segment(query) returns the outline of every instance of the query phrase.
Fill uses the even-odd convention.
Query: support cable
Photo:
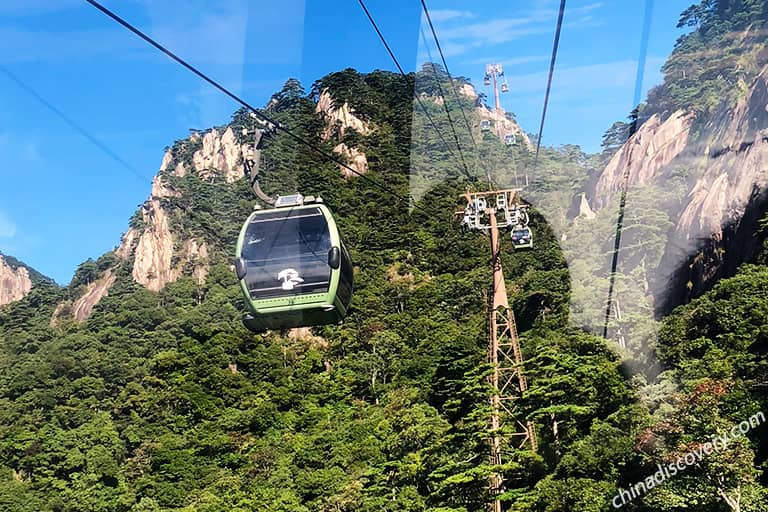
[[[203,80],[239,104],[250,110],[258,117],[271,125],[276,129],[284,133],[294,140],[306,146],[325,158],[339,165],[376,186],[378,188],[391,194],[400,200],[402,196],[386,185],[356,170],[339,158],[310,142],[295,134],[276,120],[260,111],[196,68],[128,22],[95,0],[85,0],[90,4],[122,26],[142,39]]]
[[[483,162],[480,158],[480,151],[464,108],[461,101],[456,84],[451,74],[441,45],[426,4],[425,0],[421,0],[421,4],[427,21],[431,31],[437,49],[440,55],[442,64],[445,71],[449,78],[454,96],[460,109],[462,116],[473,146],[475,150],[476,162],[482,163]],[[483,164],[482,164],[487,176],[489,183],[491,182],[490,170]]]
[[[151,179],[141,173],[132,165],[113,151],[101,141],[66,114],[42,96],[30,86],[4,66],[0,65],[0,73],[1,73],[54,114],[72,129],[94,145],[106,155],[133,175],[143,182]]]
[[[621,238],[626,206],[630,175],[629,175],[631,160],[626,164],[623,178],[617,220],[609,281],[609,285],[603,329],[603,338],[607,339],[610,316],[612,309],[619,255],[621,246]],[[633,110],[631,115],[632,121],[627,138],[627,142],[637,130],[639,114],[638,109],[642,88],[642,84],[647,57],[648,42],[650,33],[654,0],[646,0],[645,5],[643,26],[633,99]]]
[[[458,149],[464,170],[471,182],[477,180],[469,172],[454,124],[443,89],[438,76],[438,71],[426,41],[426,37],[423,30],[421,30],[422,39],[424,40],[426,50],[427,50],[429,62],[430,62],[435,82],[438,88],[438,91],[443,104],[456,145]],[[450,75],[448,80],[451,80]]]
[[[357,0],[362,8],[368,19],[395,65],[401,75],[407,80],[408,77],[375,21],[363,0]],[[451,149],[423,102],[414,87],[413,95],[429,121],[435,130],[447,151],[448,151],[454,159],[456,155]],[[468,171],[465,163],[465,171],[473,182],[474,179]]]
[[[538,161],[546,116],[557,55],[562,25],[566,4],[566,0],[561,0],[552,51],[544,101],[537,140],[533,165],[532,168],[532,174],[535,174]],[[528,173],[526,172],[525,180],[528,185]]]

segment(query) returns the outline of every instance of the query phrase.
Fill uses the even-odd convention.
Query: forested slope
[[[483,507],[487,480],[486,445],[487,414],[485,300],[489,277],[487,240],[461,231],[452,217],[462,185],[446,164],[446,180],[428,193],[411,214],[407,200],[399,201],[362,178],[342,178],[338,168],[279,134],[267,143],[263,158],[264,187],[271,192],[297,189],[321,195],[334,209],[356,265],[354,311],[343,324],[305,332],[256,336],[246,331],[238,321],[243,308],[229,260],[239,226],[254,202],[244,180],[229,183],[215,175],[160,173],[165,188],[174,191],[160,199],[172,231],[180,241],[194,238],[210,247],[210,267],[203,282],[189,271],[156,293],[133,280],[132,261],[111,253],[83,265],[67,289],[41,289],[2,310],[2,407],[0,452],[4,472],[0,502],[8,510],[477,510]],[[591,420],[615,414],[632,397],[616,359],[601,341],[582,334],[551,331],[564,323],[568,292],[567,268],[545,224],[537,217],[538,248],[532,253],[504,253],[520,323],[530,334],[532,394],[524,406],[542,426],[542,454],[521,453],[505,468],[525,495],[590,428]],[[369,136],[347,131],[347,141],[367,153],[371,176],[407,199],[412,109],[403,78],[385,72],[364,75],[348,70],[321,80],[308,97],[294,81],[275,96],[269,112],[317,143],[332,146],[336,141],[322,141],[324,123],[313,102],[321,88],[330,90],[339,103],[353,97],[369,106],[356,113],[376,128]],[[116,281],[81,323],[54,309],[63,301],[74,300],[107,270]],[[198,140],[191,139],[174,144],[169,170],[191,158]],[[235,129],[254,121],[242,111],[232,118]],[[583,377],[561,380],[579,367]],[[557,440],[547,431],[555,421],[558,425]],[[138,215],[130,227],[146,228]]]
[[[502,468],[488,465],[487,300],[490,277],[488,239],[462,231],[454,218],[460,192],[480,185],[485,170],[473,165],[468,177],[412,102],[414,86],[444,134],[449,130],[441,106],[422,84],[448,78],[437,68],[426,68],[406,80],[394,73],[346,70],[323,77],[307,92],[293,79],[267,104],[270,115],[330,153],[341,143],[366,155],[369,177],[344,177],[338,166],[282,134],[270,136],[262,154],[262,184],[269,193],[320,194],[334,211],[356,267],[353,311],[342,325],[254,336],[240,325],[244,307],[230,262],[239,228],[255,202],[245,180],[199,156],[230,134],[230,147],[249,142],[239,134],[258,125],[246,111],[235,112],[230,123],[170,145],[149,200],[133,218],[119,248],[81,266],[69,286],[42,285],[0,311],[0,511],[410,511],[473,512],[486,509],[488,476],[499,470],[506,479],[505,508],[521,512],[607,511],[616,492],[648,477],[669,460],[766,407],[765,343],[768,279],[761,259],[664,320],[655,348],[666,370],[658,378],[633,375],[612,343],[569,326],[572,282],[555,230],[564,230],[571,199],[609,156],[586,155],[577,147],[543,148],[533,190],[557,216],[532,215],[537,247],[526,253],[504,244],[503,263],[524,351],[529,390],[517,406],[538,429],[539,451],[507,450]],[[765,426],[625,507],[631,511],[766,511]],[[510,185],[532,165],[525,145],[507,146],[476,131],[480,155],[501,185]],[[332,126],[317,103],[324,91],[340,109],[345,103],[366,129]],[[162,277],[157,262],[147,240],[168,249]],[[476,98],[465,95],[458,98],[477,127]],[[89,315],[75,315],[83,296],[91,297]],[[582,223],[583,237],[601,236]],[[411,186],[418,188],[417,202],[410,203]],[[579,293],[589,293],[588,283],[578,282]],[[724,497],[740,499],[738,510]]]

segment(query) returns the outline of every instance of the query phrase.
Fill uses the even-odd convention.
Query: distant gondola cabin
[[[511,233],[511,238],[513,245],[513,249],[524,249],[533,247],[533,235],[531,229],[527,227],[515,227]]]
[[[254,211],[245,222],[238,239],[236,265],[237,274],[249,312],[244,318],[245,326],[256,333],[270,329],[280,329],[337,323],[345,317],[348,311],[353,289],[353,270],[349,255],[341,239],[335,220],[327,207],[319,202],[286,207]]]

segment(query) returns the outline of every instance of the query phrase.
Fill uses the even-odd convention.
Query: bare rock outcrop
[[[166,150],[163,156],[159,170],[161,173],[166,171],[173,160],[173,156],[171,151],[170,150]]]
[[[174,160],[172,151],[169,148],[164,154],[159,171],[158,175],[166,173],[169,169]],[[179,177],[183,177],[187,174],[187,170],[183,162],[178,162],[174,168],[171,172],[172,175]],[[196,138],[200,138],[198,134],[190,137],[190,141]]]
[[[693,116],[680,109],[663,122],[658,114],[651,116],[623,146],[613,156],[602,173],[595,187],[593,198],[593,204],[596,209],[602,208],[608,204],[615,192],[621,190],[626,172],[627,173],[629,186],[646,184],[657,179],[663,170],[687,149]]]
[[[91,314],[96,304],[104,297],[115,282],[116,278],[113,274],[111,270],[107,270],[99,279],[89,284],[84,292],[79,298],[75,300],[72,306],[72,317],[79,322],[86,320]]]
[[[248,144],[239,144],[233,130],[229,128],[222,132],[214,129],[203,134],[196,132],[191,134],[186,144],[194,144],[197,149],[187,161],[181,161],[170,148],[163,155],[158,174],[153,178],[150,196],[141,207],[130,227],[124,234],[113,253],[123,262],[132,262],[131,276],[134,281],[152,291],[158,291],[183,275],[191,275],[201,284],[205,281],[210,267],[210,250],[206,243],[192,238],[182,239],[174,232],[172,224],[173,212],[170,208],[174,199],[180,197],[181,192],[175,189],[169,176],[183,177],[192,172],[197,172],[202,178],[223,177],[229,184],[242,177],[241,163],[244,153],[249,150]],[[88,285],[84,293],[78,299],[64,302],[57,307],[51,320],[54,325],[60,318],[69,317],[81,322],[90,316],[95,306],[109,291],[116,279],[113,269],[104,273],[100,279]]]
[[[173,175],[178,177],[182,177],[186,176],[187,172],[187,170],[183,162],[179,162],[174,169],[173,174]]]
[[[724,110],[715,116],[705,127],[704,132],[708,134],[707,145],[701,152],[700,163],[701,173],[688,195],[687,201],[676,226],[677,233],[689,238],[711,237],[720,240],[724,226],[736,221],[742,216],[749,201],[755,191],[764,191],[768,185],[768,66],[760,74],[750,89],[748,95],[738,103],[735,109]]]
[[[168,200],[181,196],[179,191],[173,188],[165,177],[169,173],[178,177],[186,176],[187,169],[183,162],[174,162],[171,151],[166,151],[162,161],[159,174],[153,179],[150,197],[140,208],[140,221],[127,230],[114,252],[120,259],[126,261],[133,259],[132,277],[134,281],[151,290],[158,291],[184,274],[191,274],[201,283],[206,279],[209,266],[209,250],[206,244],[193,239],[180,240],[173,232],[167,207]],[[240,159],[247,146],[238,144],[231,129],[227,129],[222,135],[215,129],[202,136],[194,132],[190,137],[190,142],[202,141],[202,148],[193,154],[193,169],[205,178],[215,174],[224,177],[229,182],[241,178]]]
[[[690,138],[693,115],[679,110],[663,121],[657,114],[652,115],[611,159],[595,185],[592,202],[596,210],[604,207],[621,187],[626,171],[630,187],[654,183],[662,187],[667,172],[673,165],[684,165],[691,173],[691,186],[680,212],[670,212],[677,222],[672,236],[682,252],[690,250],[685,241],[694,241],[703,238],[720,239],[724,226],[739,219],[756,189],[761,190],[768,186],[768,79],[768,67],[756,79],[746,96],[733,108],[723,108],[703,125],[695,141]]]
[[[324,115],[327,123],[322,135],[323,140],[334,138],[341,140],[347,131],[352,129],[363,135],[369,135],[372,130],[369,124],[355,115],[354,111],[347,102],[336,106],[331,95],[328,91],[324,91],[320,94],[316,108],[316,113]],[[350,147],[344,143],[339,143],[334,149],[335,153],[343,157],[351,168],[355,169],[358,173],[363,174],[368,171],[368,161],[365,153],[354,147]],[[339,166],[342,173],[345,177],[356,175],[348,169]]]
[[[657,114],[650,117],[610,160],[592,189],[591,202],[596,211],[606,206],[617,194],[627,173],[630,195],[626,205],[626,219],[641,219],[647,223],[659,221],[659,225],[638,225],[649,238],[660,237],[641,251],[637,245],[627,252],[619,263],[624,273],[629,275],[636,270],[645,276],[643,288],[636,290],[638,296],[649,288],[654,298],[648,305],[659,312],[664,312],[702,293],[720,278],[732,275],[736,268],[756,253],[754,233],[768,194],[768,65],[760,72],[737,101],[726,102],[717,110],[701,114],[696,118],[691,114],[679,109],[664,120]],[[663,209],[661,217],[646,217],[644,209],[653,208]],[[632,190],[637,190],[645,201],[633,201]],[[580,254],[572,253],[571,258],[578,260]],[[579,266],[572,261],[568,261],[573,269]]]
[[[326,116],[327,124],[323,134],[323,139],[327,140],[332,137],[337,136],[342,139],[346,130],[353,129],[363,135],[368,135],[371,131],[369,124],[357,117],[352,109],[346,101],[341,105],[335,105],[331,94],[326,90],[320,94],[316,108],[316,113],[322,113]]]
[[[73,300],[65,300],[57,305],[52,314],[50,321],[50,326],[55,327],[60,324],[63,320],[72,319],[78,322],[82,322],[88,319],[91,315],[95,306],[107,295],[110,289],[116,281],[116,277],[111,269],[108,269],[96,280],[87,284],[86,288],[80,296]]]
[[[595,218],[595,213],[591,208],[587,199],[585,193],[580,193],[578,199],[577,210],[575,214],[575,218],[591,219]]]
[[[153,179],[152,183],[151,194],[151,198],[163,198],[178,197],[180,194],[167,184],[165,182],[161,177],[161,175],[156,175]]]
[[[0,306],[14,302],[23,298],[31,291],[32,283],[29,272],[25,267],[21,266],[13,268],[0,254]]]
[[[344,143],[340,143],[335,147],[333,151],[343,157],[347,162],[349,166],[360,174],[365,174],[368,170],[368,163],[366,154],[353,147],[351,148]],[[342,167],[341,169],[342,175],[346,177],[355,176],[353,172],[346,168]]]
[[[205,179],[217,175],[223,176],[227,182],[231,183],[242,177],[241,160],[247,149],[247,144],[240,144],[231,128],[227,128],[222,135],[217,129],[209,130],[202,138],[202,148],[193,153],[192,160],[194,169]],[[175,175],[185,175],[186,170],[181,162],[175,169]],[[194,135],[190,139],[201,136]]]
[[[466,83],[457,88],[458,93],[468,97],[473,100],[477,100],[479,96],[478,95],[474,87],[470,83]]]
[[[122,257],[133,254],[134,258],[132,276],[136,282],[153,291],[159,291],[169,283],[174,281],[187,271],[195,276],[201,284],[207,275],[209,262],[209,251],[207,245],[194,239],[188,239],[183,242],[180,249],[176,249],[177,238],[170,229],[168,214],[157,197],[153,197],[143,205],[141,212],[144,228],[133,249],[132,245],[137,233],[130,229],[116,253]]]
[[[177,277],[172,270],[172,264],[174,244],[174,238],[170,230],[167,214],[159,199],[173,195],[173,191],[163,183],[162,179],[159,175],[154,178],[150,199],[143,204],[140,212],[144,229],[139,236],[134,248],[133,244],[138,234],[133,230],[129,230],[117,252],[122,256],[134,256],[132,275],[133,279],[138,283],[153,291],[158,291]]]
[[[128,260],[134,252],[136,243],[141,234],[134,228],[129,228],[123,236],[122,236],[120,245],[115,249],[115,253],[121,260]]]
[[[740,264],[751,259],[760,248],[755,235],[768,193],[768,66],[765,66],[745,95],[734,107],[725,106],[702,125],[700,138],[692,150],[698,156],[687,163],[695,177],[667,245],[662,266],[669,270],[666,280],[677,283],[677,287],[668,292],[660,310],[667,312],[676,305],[704,293],[721,278],[733,275]]]
[[[146,227],[140,237],[134,252],[134,261],[132,273],[133,279],[138,283],[153,291],[158,291],[177,277],[173,271],[172,266],[174,239],[169,227],[167,215],[158,198],[152,198],[142,206],[141,214]]]

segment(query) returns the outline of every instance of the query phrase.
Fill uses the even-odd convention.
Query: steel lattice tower
[[[493,275],[490,301],[488,355],[492,370],[490,381],[493,391],[490,401],[491,408],[490,429],[490,464],[496,466],[502,465],[502,454],[507,446],[535,451],[538,447],[533,423],[525,419],[515,403],[527,391],[527,383],[523,370],[523,357],[520,345],[513,311],[510,307],[500,257],[500,227],[514,227],[519,221],[517,215],[527,207],[519,203],[519,189],[508,189],[488,192],[468,192],[462,196],[469,202],[464,213],[464,221],[470,228],[489,231],[491,241],[491,260]],[[502,502],[496,497],[504,491],[504,478],[497,473],[491,476],[489,482],[490,494],[495,497],[489,504],[490,512],[502,512]]]

